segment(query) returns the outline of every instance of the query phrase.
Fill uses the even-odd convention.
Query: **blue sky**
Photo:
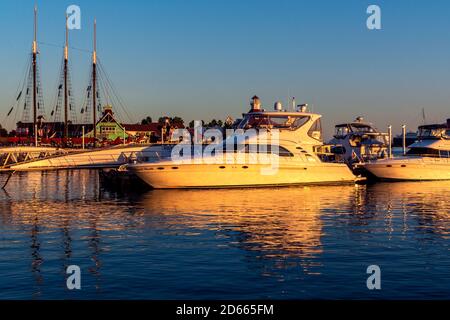
[[[63,1],[41,0],[32,1],[1,0],[0,5],[0,32],[1,38],[0,63],[0,124],[5,125],[5,117],[14,98],[31,48],[33,7],[36,2],[39,9],[39,26],[40,56],[47,111],[49,112],[55,93],[64,37],[64,16],[66,7],[72,3],[81,7],[83,29],[70,32],[71,46],[90,51],[92,44],[92,21],[95,16],[98,22],[98,54],[135,121],[149,115],[156,118],[163,114],[180,116],[187,120],[238,117],[247,110],[250,96],[258,93],[266,107],[271,108],[277,99],[286,103],[289,96],[297,96],[297,102],[307,102],[318,112],[324,115],[325,133],[330,136],[334,124],[351,120],[360,114],[383,129],[391,123],[397,133],[404,122],[412,129],[420,123],[421,108],[425,107],[428,121],[443,122],[450,114],[450,2],[444,0],[422,1],[401,0],[389,1],[345,0],[285,1],[243,0],[139,1],[83,0]],[[89,73],[90,52],[71,50],[72,75],[77,104],[80,108]],[[378,4],[382,11],[382,31],[369,31],[366,27],[366,10],[369,4]]]

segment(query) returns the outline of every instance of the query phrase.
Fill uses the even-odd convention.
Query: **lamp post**
[[[402,143],[403,151],[403,155],[406,155],[406,125],[403,125],[402,128]]]

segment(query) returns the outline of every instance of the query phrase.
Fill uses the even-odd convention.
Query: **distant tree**
[[[8,131],[5,129],[0,125],[0,137],[7,137],[8,135]]]
[[[166,116],[162,116],[164,117],[159,117],[158,122],[159,124],[163,124],[166,123],[166,119],[169,119],[170,121],[170,118]]]
[[[184,121],[181,117],[175,116],[177,117],[171,118],[171,121],[170,121],[173,126],[180,128],[180,127],[184,127]]]
[[[212,119],[211,121],[207,126],[207,127],[212,128],[217,127],[217,121],[216,119]]]
[[[146,117],[146,118],[141,121],[142,126],[143,125],[147,125],[152,123],[153,122],[151,117],[149,116]]]
[[[222,120],[220,120],[212,119],[209,123],[204,126],[211,128],[220,127],[220,128],[224,127],[224,124]]]
[[[176,117],[171,117],[163,116],[158,119],[158,123],[161,124],[167,124],[167,119],[170,126],[178,127],[176,128],[184,127],[184,121],[181,117],[175,116]]]

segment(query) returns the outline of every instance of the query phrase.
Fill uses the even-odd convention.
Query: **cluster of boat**
[[[391,134],[378,131],[371,123],[367,123],[360,117],[353,122],[337,125],[334,139],[327,144],[323,142],[320,121],[322,115],[310,112],[305,104],[292,111],[283,110],[278,102],[273,110],[263,110],[258,97],[254,97],[251,104],[251,110],[244,114],[236,128],[246,130],[255,128],[257,135],[247,137],[241,150],[224,148],[221,153],[209,155],[201,161],[178,161],[169,156],[163,157],[149,157],[147,152],[140,153],[133,162],[122,167],[122,170],[136,175],[153,188],[195,188],[294,185],[324,183],[352,183],[365,178],[374,178],[386,180],[443,180],[450,179],[450,119],[444,124],[423,125],[419,127],[417,140],[400,155],[393,156]],[[277,170],[269,174],[261,174],[267,164],[248,160],[257,157],[260,152],[267,154],[270,159],[276,160]],[[277,146],[267,139],[267,134],[276,130],[277,134]],[[229,161],[244,152],[247,160],[243,162]],[[231,136],[226,138],[233,140],[237,137]],[[261,143],[262,148],[254,146]]]
[[[353,183],[369,179],[422,181],[420,180],[450,180],[450,118],[446,123],[423,125],[419,127],[416,141],[406,148],[407,135],[404,131],[402,152],[394,155],[392,143],[392,132],[383,133],[360,117],[352,122],[337,125],[333,139],[327,143],[323,142],[320,114],[310,112],[305,104],[286,111],[278,101],[272,110],[262,109],[259,97],[252,98],[251,108],[235,125],[233,133],[222,139],[202,140],[198,146],[190,138],[177,144],[131,145],[111,148],[58,153],[60,151],[6,150],[1,161],[3,170],[18,171],[93,168],[120,168],[112,170],[118,175],[138,177],[152,188],[210,188],[276,186],[315,184]],[[189,157],[173,157],[182,154]],[[181,152],[173,152],[178,148]]]

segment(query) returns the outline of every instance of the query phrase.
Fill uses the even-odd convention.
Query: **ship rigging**
[[[83,50],[77,50],[91,52],[91,65],[88,82],[80,112],[78,117],[73,86],[70,60],[69,31],[67,20],[67,15],[65,15],[65,40],[63,48],[63,57],[59,73],[57,89],[50,113],[48,118],[44,105],[44,97],[40,72],[40,52],[38,44],[46,45],[38,40],[38,11],[35,7],[31,58],[28,63],[24,77],[16,93],[15,98],[6,116],[6,123],[12,125],[16,124],[15,143],[38,146],[47,144],[68,147],[84,137],[86,144],[97,145],[98,139],[97,124],[102,116],[102,110],[106,107],[111,108],[111,104],[120,108],[115,110],[119,118],[125,118],[133,124],[132,120],[115,88],[98,58],[97,51],[97,23],[94,19],[93,30],[93,51]]]

